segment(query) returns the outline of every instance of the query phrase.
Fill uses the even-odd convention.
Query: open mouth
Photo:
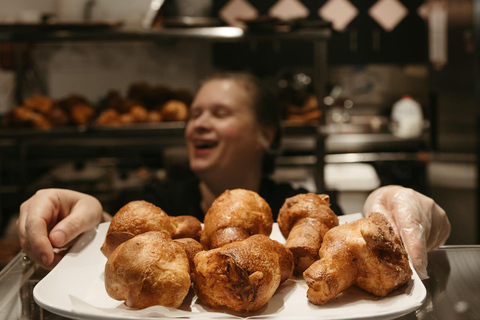
[[[213,148],[217,146],[218,144],[218,142],[216,141],[196,141],[194,144],[196,150],[208,150]]]

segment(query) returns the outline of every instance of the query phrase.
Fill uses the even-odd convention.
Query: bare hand
[[[95,198],[89,195],[69,190],[55,189],[47,189],[39,191],[33,196],[21,205],[19,218],[17,222],[17,227],[21,244],[23,249],[29,257],[43,267],[49,269],[56,265],[63,255],[53,248],[62,248],[82,233],[96,226],[102,220],[103,208],[99,201]]]
[[[428,261],[427,252],[436,248],[440,245],[444,244],[450,234],[451,226],[447,216],[444,210],[430,198],[411,189],[398,186],[388,186],[377,189],[370,194],[365,203],[363,211],[366,216],[372,212],[379,212],[385,215],[391,224],[394,230],[401,238],[413,264],[421,279],[429,278],[426,269]]]

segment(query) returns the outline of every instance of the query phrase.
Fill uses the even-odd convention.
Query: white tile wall
[[[26,13],[30,13],[34,12],[42,14],[43,13],[51,13],[56,11],[57,5],[57,0],[0,0],[0,21],[15,21],[22,17]]]
[[[133,1],[123,0],[95,0],[92,9],[92,20],[119,20],[128,25],[134,25],[139,26],[143,18],[147,11],[148,6],[151,0],[137,0]],[[56,0],[56,10],[58,19],[62,21],[69,21],[82,19],[84,6],[87,0]]]
[[[136,1],[128,0],[96,0],[95,4],[93,8],[92,17],[93,20],[122,20],[125,24],[135,26],[140,26],[141,22],[147,11],[150,0],[134,0]],[[77,0],[68,0],[71,1],[79,1]]]
[[[37,60],[42,62],[41,68],[45,73],[50,89],[50,95],[54,98],[60,98],[73,92],[82,94],[94,101],[99,99],[110,90],[115,89],[125,93],[128,87],[132,82],[143,81],[153,84],[163,84],[168,85],[173,89],[186,88],[194,91],[200,80],[208,73],[210,57],[208,44],[199,42],[178,41],[174,43],[163,44],[135,42],[104,42],[92,44],[86,43],[68,43],[58,46],[43,46],[37,49],[36,53]]]

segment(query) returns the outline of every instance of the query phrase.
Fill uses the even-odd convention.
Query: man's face
[[[192,170],[198,174],[207,174],[211,172],[223,173],[229,176],[233,170],[247,170],[260,163],[263,151],[258,141],[259,130],[252,105],[252,101],[246,89],[232,80],[224,79],[215,79],[204,84],[198,92],[191,106],[190,117],[186,127],[185,133],[189,154],[190,166]]]

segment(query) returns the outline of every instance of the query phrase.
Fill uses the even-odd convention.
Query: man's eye
[[[223,118],[228,116],[232,113],[228,110],[224,109],[219,109],[214,111],[216,112],[214,113],[216,117]]]
[[[191,119],[195,119],[199,117],[201,114],[201,110],[196,109],[192,109],[190,113],[190,117]]]

